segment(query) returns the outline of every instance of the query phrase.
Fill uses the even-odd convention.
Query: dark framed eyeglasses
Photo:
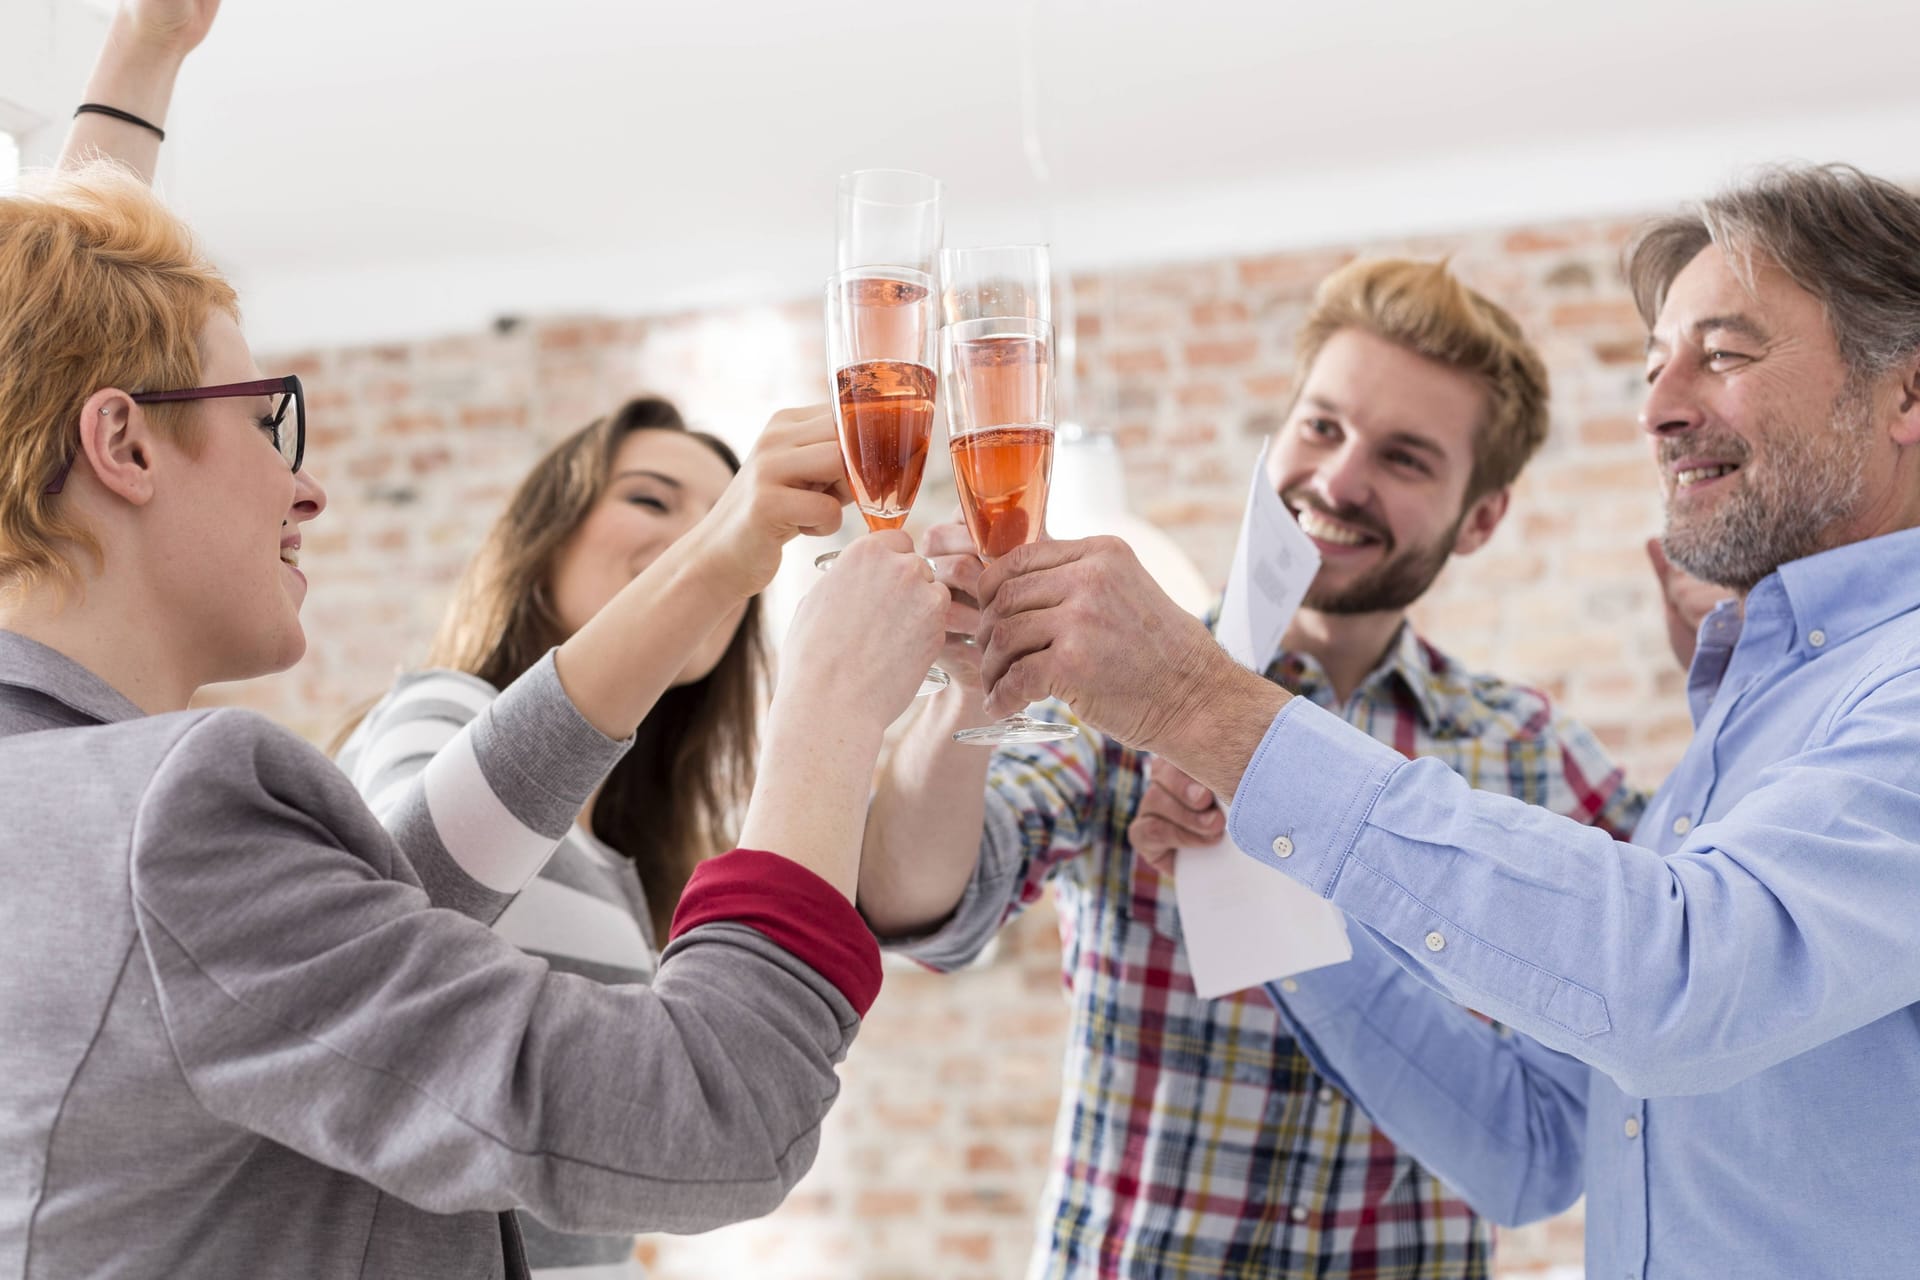
[[[214,399],[265,396],[272,398],[268,412],[258,418],[259,429],[269,432],[277,449],[293,471],[298,473],[304,457],[305,433],[304,389],[297,375],[286,375],[281,377],[214,386],[135,393],[129,398],[140,404],[167,403]],[[44,491],[50,495],[60,493],[77,455],[71,455]],[[287,419],[292,418],[290,431]]]

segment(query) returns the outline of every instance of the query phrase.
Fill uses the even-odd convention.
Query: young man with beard
[[[1137,860],[1126,834],[1146,785],[1146,756],[1118,738],[1090,731],[1070,742],[987,751],[952,742],[953,730],[982,722],[975,649],[951,644],[941,660],[960,686],[931,701],[887,765],[870,811],[859,902],[875,931],[932,968],[953,969],[976,957],[998,928],[1056,884],[1072,1018],[1054,1163],[1032,1271],[1041,1276],[1158,1278],[1239,1275],[1437,1280],[1488,1274],[1489,1228],[1460,1198],[1391,1143],[1300,1050],[1261,991],[1208,1001],[1193,993],[1172,883]],[[1356,263],[1325,281],[1299,338],[1299,393],[1269,453],[1269,479],[1319,546],[1325,562],[1267,677],[1402,752],[1432,758],[1464,779],[1613,832],[1630,828],[1641,803],[1585,730],[1557,718],[1542,695],[1464,670],[1412,631],[1404,615],[1452,555],[1477,551],[1502,521],[1511,484],[1547,432],[1546,370],[1509,316],[1434,263],[1379,261]],[[956,595],[978,589],[981,570],[963,525],[933,529],[927,549]],[[965,605],[950,612],[949,630],[971,636],[979,617]]]
[[[1106,732],[1154,749],[1214,791],[1235,796],[1230,835],[1243,852],[1321,893],[1349,913],[1354,960],[1291,980],[1276,994],[1304,1048],[1384,1129],[1492,1217],[1524,1221],[1587,1195],[1587,1271],[1597,1277],[1910,1275],[1920,1251],[1911,1180],[1920,1157],[1920,709],[1920,198],[1848,167],[1782,168],[1648,229],[1628,253],[1628,277],[1650,330],[1644,423],[1667,489],[1666,553],[1674,563],[1743,597],[1707,617],[1689,673],[1696,736],[1627,844],[1540,809],[1472,791],[1446,770],[1397,757],[1320,710],[1227,664],[1119,549],[1090,543],[1023,548],[983,576],[989,706],[1009,707],[1041,692],[1060,695]],[[1442,992],[1525,1034],[1462,1020]],[[1161,812],[1154,844],[1178,844],[1181,824]]]

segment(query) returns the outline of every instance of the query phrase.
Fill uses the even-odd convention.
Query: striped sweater
[[[477,749],[472,726],[501,692],[476,676],[443,668],[404,673],[365,718],[341,751],[339,763],[385,826],[397,833],[408,824],[430,824],[443,844],[460,850],[462,865],[495,865],[533,842],[554,843],[521,824],[500,802],[498,779],[518,772],[513,741],[494,739]],[[651,983],[658,962],[649,909],[633,865],[577,823],[570,826],[535,879],[529,882],[493,925],[498,935],[555,968],[609,984]],[[524,1213],[520,1217],[530,1263],[538,1280],[638,1280],[642,1275],[631,1236],[574,1236],[551,1231]],[[564,698],[550,656],[515,683],[552,686],[547,695]]]

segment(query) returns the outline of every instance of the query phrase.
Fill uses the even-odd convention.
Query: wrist
[[[733,571],[734,561],[722,548],[715,547],[711,532],[697,525],[694,530],[667,548],[657,562],[667,571],[669,590],[718,615],[737,607],[757,593],[744,588]]]
[[[736,534],[717,509],[675,544],[715,592],[724,594],[729,606],[740,603],[758,593],[765,586],[765,582],[757,582],[751,566],[744,563],[740,549],[736,544]],[[779,551],[772,554],[774,569],[778,569]]]
[[[815,754],[825,751],[864,752],[869,763],[876,758],[891,720],[880,713],[856,683],[837,679],[838,673],[828,672],[824,679],[787,668],[778,680],[769,709],[765,737],[770,751],[778,744]]]
[[[163,128],[184,53],[152,43],[147,37],[117,33],[109,38],[86,85],[82,101],[102,104],[135,114],[155,126]]]
[[[1267,729],[1291,697],[1284,689],[1239,665],[1209,640],[1209,653],[1198,653],[1172,681],[1171,710],[1160,731],[1142,746],[1171,762],[1223,798],[1230,798]]]
[[[193,46],[184,42],[179,33],[143,27],[122,7],[114,16],[100,58],[101,65],[113,62],[169,71],[177,71]]]

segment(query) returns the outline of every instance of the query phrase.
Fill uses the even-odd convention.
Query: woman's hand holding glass
[[[945,640],[949,594],[903,531],[883,531],[866,534],[843,551],[831,572],[820,576],[798,608],[783,651],[775,714],[800,712],[816,736],[834,727],[882,730],[913,700],[926,670]]]
[[[851,501],[831,407],[819,405],[777,412],[769,422],[742,467],[714,507],[689,534],[704,570],[716,585],[742,600],[764,590],[780,567],[782,547],[797,535],[824,536],[839,530],[845,505]]]

